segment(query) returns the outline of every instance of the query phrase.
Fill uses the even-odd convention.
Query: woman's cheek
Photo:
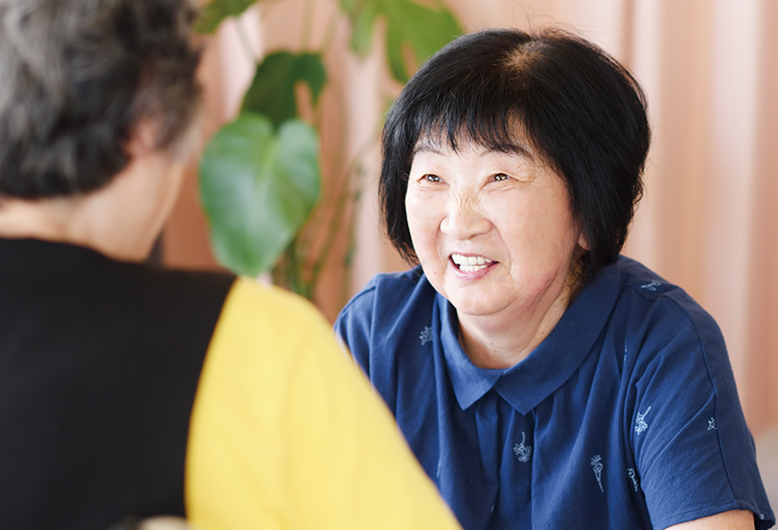
[[[445,201],[442,192],[427,192],[419,190],[412,190],[406,196],[406,208],[409,224],[414,225],[427,224],[434,223],[436,219],[442,218]]]

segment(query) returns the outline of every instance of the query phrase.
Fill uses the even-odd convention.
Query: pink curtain
[[[632,69],[647,91],[654,137],[646,174],[646,193],[637,214],[625,252],[684,288],[717,319],[726,338],[748,422],[756,435],[778,424],[778,240],[778,36],[778,2],[762,0],[446,0],[469,31],[492,26],[513,26],[529,29],[554,24],[571,29],[596,42]],[[353,269],[347,277],[334,262],[329,268],[318,302],[327,316],[333,319],[345,299],[377,272],[403,269],[405,265],[382,237],[375,201],[378,151],[374,148],[366,159],[363,198],[355,210],[356,250]],[[334,57],[336,82],[349,94],[345,107],[326,94],[334,136],[344,136],[353,154],[370,138],[384,108],[383,93],[396,93],[397,88],[385,77],[381,55],[376,52],[364,62],[347,55]],[[209,113],[212,129],[233,114],[252,71],[228,24],[210,46],[203,71],[209,91]],[[191,178],[165,235],[167,262],[181,266],[213,266]],[[256,52],[299,42],[299,23],[303,1],[267,3],[272,11],[259,31],[254,12],[244,17]],[[320,0],[311,4],[320,11],[315,20],[326,20],[335,2]],[[334,48],[345,48],[345,28],[339,27]],[[326,30],[323,23],[314,25],[314,42]]]

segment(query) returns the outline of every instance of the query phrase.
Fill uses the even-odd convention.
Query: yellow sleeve
[[[263,286],[249,280],[238,280],[228,296],[211,342],[201,378],[192,415],[186,470],[186,505],[190,522],[200,530],[261,529],[438,529],[459,528],[455,519],[413,457],[394,424],[391,414],[332,336],[331,328],[308,302],[275,288]]]

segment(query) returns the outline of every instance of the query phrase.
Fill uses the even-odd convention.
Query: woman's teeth
[[[458,266],[458,268],[464,272],[475,272],[486,268],[493,260],[479,256],[465,256],[458,254],[453,254],[451,257],[452,261]]]

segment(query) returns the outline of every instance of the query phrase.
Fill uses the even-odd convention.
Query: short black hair
[[[468,34],[454,40],[431,57],[408,82],[390,110],[382,134],[383,159],[379,187],[380,202],[388,237],[407,261],[418,262],[411,240],[404,202],[415,147],[420,138],[431,136],[446,140],[454,150],[461,141],[471,141],[490,149],[515,151],[524,137],[547,164],[565,180],[573,213],[590,248],[581,256],[581,274],[589,281],[604,266],[615,261],[625,241],[635,206],[642,194],[642,175],[650,143],[650,131],[646,111],[646,98],[638,82],[629,71],[599,47],[567,31],[551,28],[529,33],[516,29],[490,29]]]
[[[1,0],[0,5],[0,181],[0,197],[37,199],[86,193],[107,185],[129,162],[127,144],[137,124],[147,118],[157,125],[156,148],[178,148],[187,139],[200,109],[201,87],[196,77],[201,48],[193,41],[192,24],[197,13],[191,0]]]

